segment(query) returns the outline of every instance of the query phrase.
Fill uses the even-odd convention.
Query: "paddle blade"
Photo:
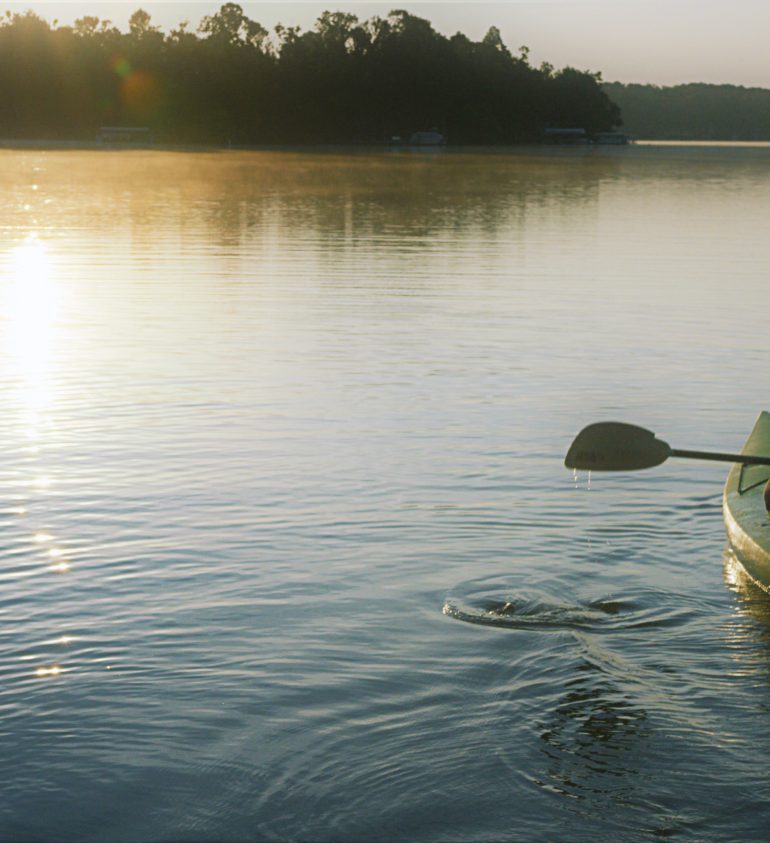
[[[569,468],[575,469],[607,471],[622,471],[642,469],[662,464],[671,454],[671,448],[667,443],[656,438],[653,432],[631,424],[619,422],[602,422],[589,425],[578,434],[571,446],[565,459],[565,465]]]

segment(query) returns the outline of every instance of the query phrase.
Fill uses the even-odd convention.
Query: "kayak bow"
[[[729,472],[723,495],[723,510],[728,539],[746,573],[764,590],[770,591],[770,518],[764,504],[764,487],[770,477],[770,466],[735,464]],[[742,450],[744,454],[770,454],[770,413],[762,412],[756,422],[753,429]]]

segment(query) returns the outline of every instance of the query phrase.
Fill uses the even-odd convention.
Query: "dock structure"
[[[416,146],[441,146],[446,145],[447,141],[444,135],[437,131],[432,130],[430,131],[418,131],[413,133],[409,139],[409,144]]]
[[[550,144],[571,145],[593,144],[602,145],[624,145],[631,142],[631,138],[623,132],[609,131],[590,134],[583,128],[574,127],[562,128],[545,128],[543,135],[543,141]]]
[[[101,144],[110,145],[145,147],[154,145],[154,136],[152,130],[148,127],[105,126],[100,128],[97,138],[97,142]]]
[[[605,145],[625,145],[631,142],[631,138],[627,135],[621,132],[600,132],[593,136],[592,140],[594,144]]]
[[[589,136],[584,128],[571,127],[557,128],[546,128],[544,131],[544,142],[552,144],[569,144],[574,145],[581,144],[585,144],[589,142]]]

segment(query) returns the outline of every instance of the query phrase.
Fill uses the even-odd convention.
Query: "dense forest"
[[[33,13],[6,13],[0,24],[0,135],[9,138],[94,139],[101,125],[146,126],[167,142],[252,144],[273,143],[366,143],[428,130],[440,131],[453,143],[511,143],[541,139],[545,127],[582,127],[589,133],[608,130],[620,123],[619,110],[602,88],[599,74],[529,64],[527,47],[512,55],[494,26],[479,43],[459,33],[449,38],[439,34],[426,20],[402,10],[363,21],[345,12],[323,12],[310,31],[279,25],[271,32],[245,15],[239,5],[227,2],[217,13],[204,18],[194,32],[186,22],[166,34],[153,25],[149,13],[139,9],[130,18],[128,32],[121,32],[108,21],[85,15],[69,27],[47,22]]]
[[[651,85],[610,83],[603,86],[605,91],[622,110],[625,131],[633,137],[642,139],[757,140],[770,140],[770,90],[729,85],[687,84],[665,87]]]

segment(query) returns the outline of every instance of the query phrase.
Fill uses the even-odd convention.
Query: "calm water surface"
[[[589,421],[616,417],[649,426],[676,447],[738,450],[768,398],[770,148],[642,147],[479,154],[220,153],[0,151],[0,451],[0,839],[12,841],[392,841],[764,839],[770,815],[770,600],[746,584],[726,550],[719,498],[727,466],[671,462],[650,473],[574,478],[561,464],[572,435]]]

